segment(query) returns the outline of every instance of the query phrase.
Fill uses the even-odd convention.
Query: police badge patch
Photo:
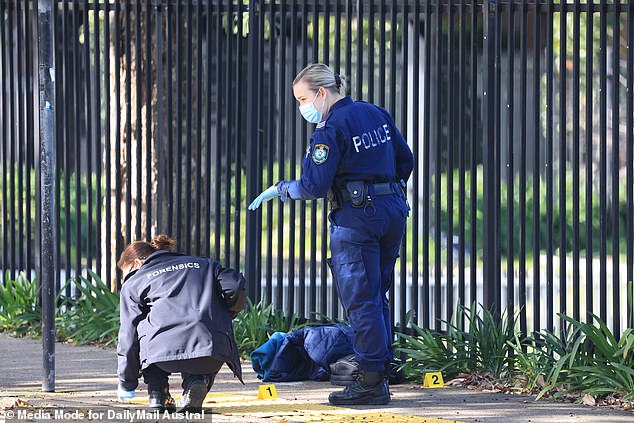
[[[312,158],[315,164],[321,164],[325,162],[327,160],[328,156],[329,148],[327,145],[323,144],[316,144],[313,150]]]

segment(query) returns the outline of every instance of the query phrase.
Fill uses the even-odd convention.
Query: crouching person
[[[241,367],[231,321],[244,306],[246,300],[244,276],[234,270],[221,268],[220,264],[208,258],[183,255],[172,251],[176,242],[165,235],[159,235],[150,242],[136,241],[127,246],[117,264],[123,272],[124,278],[120,294],[120,326],[117,349],[119,386],[118,395],[121,401],[133,397],[141,373],[148,388],[150,409],[159,411],[200,412],[205,397],[223,363],[227,365],[242,383]],[[183,394],[177,405],[169,392],[168,376],[174,372],[181,372]]]

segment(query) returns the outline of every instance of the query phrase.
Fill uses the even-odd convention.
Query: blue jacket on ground
[[[329,364],[346,355],[353,353],[353,341],[354,335],[352,329],[348,326],[340,324],[324,326],[311,326],[293,330],[290,334],[276,333],[264,344],[251,353],[251,357],[253,369],[263,381],[270,382],[296,381],[303,380],[326,380],[330,379]]]
[[[288,337],[288,333],[279,332],[275,332],[268,341],[252,352],[250,356],[252,363],[252,367],[259,377],[268,382],[269,378],[270,370],[277,353],[285,339]]]

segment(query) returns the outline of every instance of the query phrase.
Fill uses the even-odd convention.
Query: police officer
[[[388,383],[384,375],[385,365],[393,359],[392,342],[392,326],[387,297],[409,210],[404,185],[413,170],[414,162],[413,154],[387,111],[372,104],[353,100],[340,94],[345,88],[345,80],[324,64],[311,64],[301,71],[293,82],[293,93],[299,104],[299,111],[308,122],[317,124],[304,160],[301,180],[282,181],[262,192],[248,208],[254,210],[264,201],[277,197],[284,201],[288,198],[295,200],[310,200],[328,196],[333,209],[329,216],[332,258],[328,260],[342,305],[355,332],[354,347],[360,370],[356,381],[342,391],[330,393],[329,402],[340,405],[365,404],[386,404],[390,399]]]
[[[118,396],[121,401],[134,397],[140,371],[148,388],[150,410],[200,412],[205,397],[224,362],[242,382],[241,367],[231,321],[244,305],[246,300],[244,276],[230,269],[223,269],[220,264],[208,258],[188,256],[172,252],[175,241],[164,235],[159,235],[150,242],[137,241],[130,244],[121,255],[117,265],[124,273],[124,281],[120,294],[120,327],[117,347],[119,388]],[[184,394],[177,405],[169,393],[168,376],[173,372],[182,372]]]

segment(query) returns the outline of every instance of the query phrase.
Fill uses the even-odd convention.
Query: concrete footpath
[[[116,396],[116,353],[113,348],[79,347],[58,343],[56,347],[56,393],[41,393],[42,367],[42,346],[39,340],[17,339],[0,334],[0,423],[3,411],[6,421],[29,421],[33,422],[56,421],[154,421],[273,422],[445,422],[450,421],[473,422],[634,422],[634,412],[544,400],[536,401],[531,396],[488,393],[461,388],[431,389],[411,384],[392,386],[392,402],[386,406],[330,407],[327,401],[328,393],[335,388],[327,382],[276,383],[278,398],[257,400],[258,389],[261,384],[248,363],[243,365],[246,386],[239,383],[225,366],[220,372],[204,406],[205,414],[167,416],[145,413],[146,396],[145,385],[141,384],[132,403],[118,404]],[[181,392],[179,374],[170,377],[170,390],[176,398]],[[22,414],[17,414],[16,404],[21,406]],[[15,420],[19,415],[24,420]]]

